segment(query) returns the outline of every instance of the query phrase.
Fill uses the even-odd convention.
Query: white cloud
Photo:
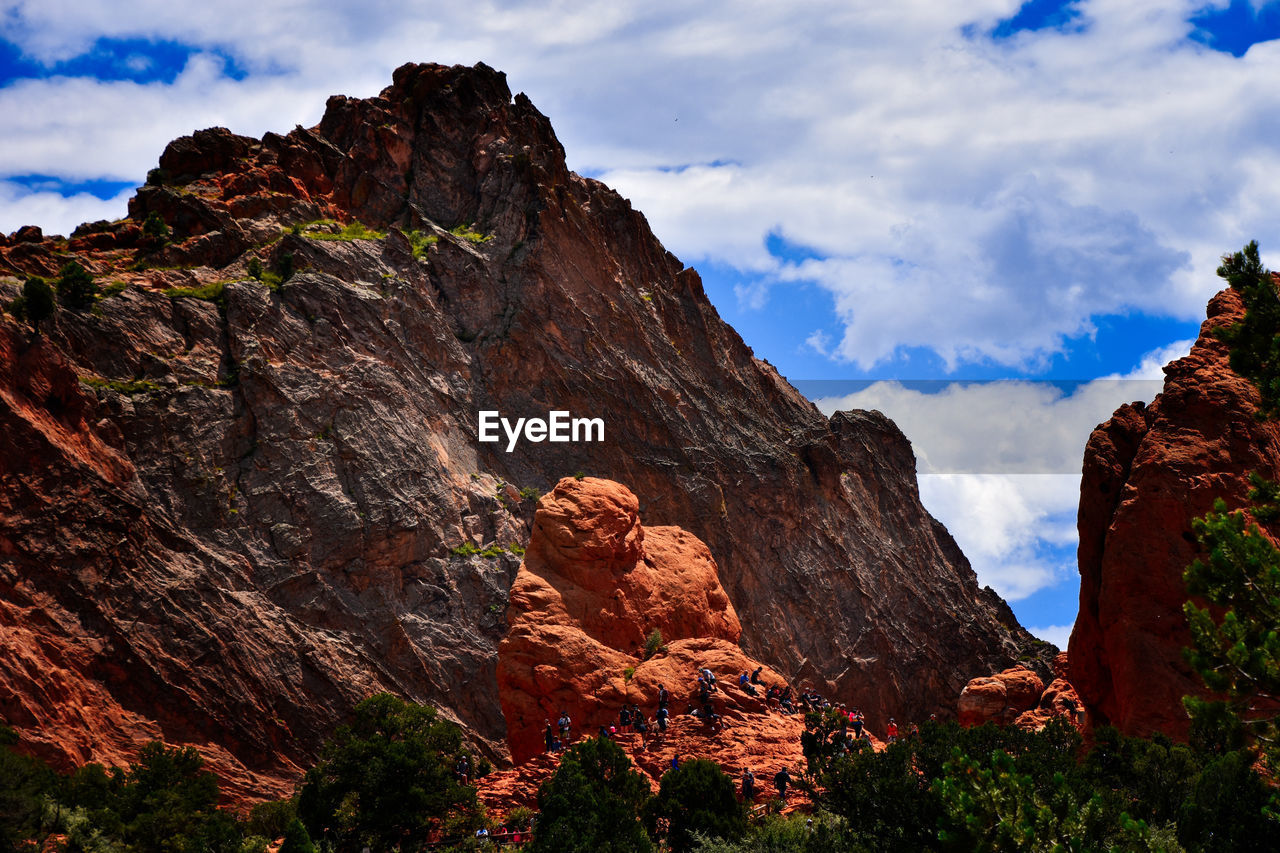
[[[1031,634],[1053,644],[1063,651],[1067,649],[1071,633],[1074,627],[1074,623],[1068,624],[1050,625],[1028,628]]]
[[[21,223],[40,223],[46,234],[68,235],[81,223],[102,220],[113,220],[123,217],[127,211],[127,202],[133,191],[125,191],[110,199],[103,200],[87,193],[79,193],[66,198],[56,192],[43,191],[33,192],[9,182],[0,181],[0,210],[11,211],[13,224],[6,228],[0,223],[0,230],[11,234]]]
[[[833,356],[864,365],[886,360],[904,346],[932,347],[953,365],[975,360],[1032,367],[1062,348],[1063,337],[1090,333],[1095,315],[1139,311],[1191,320],[1201,315],[1219,255],[1256,236],[1266,248],[1280,243],[1280,185],[1269,178],[1279,169],[1280,43],[1258,44],[1239,60],[1187,41],[1194,0],[1081,0],[1082,32],[1038,31],[995,43],[981,34],[1019,8],[1018,0],[811,3],[803,10],[762,0],[723,5],[673,2],[486,2],[463,4],[303,0],[286,4],[149,1],[88,5],[74,0],[11,0],[0,5],[0,33],[38,61],[53,62],[83,53],[98,37],[171,39],[203,48],[171,85],[61,79],[22,82],[0,90],[6,132],[0,135],[0,176],[34,173],[141,180],[169,138],[215,124],[253,135],[317,121],[327,94],[373,95],[404,61],[488,62],[552,118],[575,168],[600,173],[646,212],[661,239],[688,262],[714,261],[757,277],[739,290],[744,305],[767,311],[776,291],[810,279],[830,292],[843,335],[830,343]],[[764,238],[773,232],[818,251],[823,258],[786,264],[765,251]],[[30,212],[0,199],[0,229],[13,230]],[[243,82],[222,76],[220,52],[250,72]]]
[[[1076,519],[1084,447],[1091,432],[1122,404],[1139,400],[1148,402],[1161,390],[1163,377],[1158,367],[1189,352],[1192,341],[1177,341],[1143,356],[1136,367],[1122,375],[1084,382],[1066,391],[1051,382],[1017,381],[906,384],[880,381],[854,394],[815,401],[824,414],[851,408],[880,410],[896,422],[911,441],[917,458],[922,503],[947,527],[973,565],[981,583],[989,584],[1008,600],[1016,601],[1075,576],[1076,566],[1062,554],[1073,554],[1077,542]],[[1063,605],[1073,610],[1074,600]]]

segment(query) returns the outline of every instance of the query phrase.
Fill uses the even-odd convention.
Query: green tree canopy
[[[22,297],[26,316],[35,331],[39,332],[41,323],[46,319],[52,316],[56,308],[56,304],[53,291],[44,279],[37,277],[31,277],[24,282]]]
[[[92,275],[76,261],[70,261],[61,268],[60,275],[56,285],[58,295],[68,306],[74,309],[84,309],[93,305],[98,289]]]
[[[1280,552],[1253,519],[1271,520],[1280,512],[1275,485],[1253,474],[1249,499],[1252,505],[1249,515],[1240,510],[1230,511],[1221,499],[1215,502],[1214,511],[1193,522],[1193,530],[1206,555],[1194,561],[1184,574],[1189,595],[1203,598],[1213,609],[1188,601],[1184,606],[1192,637],[1192,646],[1187,652],[1187,659],[1209,688],[1226,698],[1228,715],[1214,701],[1189,696],[1184,701],[1194,721],[1216,716],[1222,729],[1238,721],[1276,758],[1280,718]],[[1223,737],[1225,748],[1235,745],[1229,736]]]
[[[1219,337],[1230,346],[1230,364],[1233,370],[1254,382],[1261,394],[1261,415],[1272,416],[1280,412],[1280,299],[1272,274],[1261,264],[1257,242],[1252,240],[1243,250],[1223,257],[1217,272],[1242,298],[1247,312],[1243,320],[1219,332]]]
[[[679,853],[692,849],[695,845],[694,833],[711,838],[735,839],[744,834],[747,828],[745,807],[737,799],[733,780],[713,761],[699,759],[687,762],[663,775],[658,795],[647,803],[644,812],[645,823],[650,833],[656,837],[658,824],[664,821],[667,827],[666,836],[670,849]]]
[[[458,726],[440,717],[434,708],[409,703],[385,693],[365,700],[356,707],[354,723],[341,727],[322,749],[320,761],[305,776],[298,797],[298,813],[313,840],[325,839],[341,850],[359,850],[366,845],[381,850],[417,848],[437,835],[472,831],[481,819],[475,790],[458,782],[452,770],[464,747]]]
[[[640,821],[640,813],[650,796],[649,783],[632,765],[625,752],[608,738],[593,738],[578,743],[564,754],[555,773],[538,791],[539,812],[529,853],[648,853],[653,847]]]

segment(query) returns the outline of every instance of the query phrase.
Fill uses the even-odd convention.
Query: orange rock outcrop
[[[1015,666],[992,676],[972,679],[961,694],[958,704],[959,723],[966,726],[981,725],[988,722],[1030,729],[1041,729],[1053,716],[1064,716],[1079,726],[1084,727],[1086,720],[1079,697],[1067,677],[1069,667],[1067,653],[1060,653],[1053,663],[1054,679],[1046,689],[1039,676],[1025,666]]]
[[[676,526],[642,527],[636,496],[619,483],[593,478],[565,478],[538,504],[531,539],[511,592],[508,619],[511,628],[499,647],[497,682],[513,761],[519,764],[542,752],[545,726],[567,710],[576,733],[594,734],[603,725],[616,724],[623,703],[639,704],[652,721],[659,684],[669,690],[671,716],[683,716],[697,702],[696,672],[705,666],[718,676],[714,707],[728,724],[766,713],[763,688],[755,698],[737,688],[737,678],[762,666],[739,649],[740,622],[719,580],[718,567],[704,543]],[[645,659],[645,641],[654,630],[662,634],[663,648]],[[764,666],[761,677],[765,684],[781,684],[782,676]]]

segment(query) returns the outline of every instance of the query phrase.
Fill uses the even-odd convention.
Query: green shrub
[[[462,733],[457,725],[440,717],[434,708],[409,703],[388,694],[379,694],[356,705],[354,722],[338,729],[322,748],[320,761],[306,773],[298,792],[298,814],[312,839],[339,850],[359,850],[366,845],[378,850],[418,850],[440,835],[469,834],[482,823],[475,789],[459,784],[452,770],[463,751]]]
[[[420,231],[415,229],[409,232],[406,236],[412,247],[412,253],[414,258],[421,259],[425,259],[431,247],[437,244],[439,239],[437,235],[425,235]]]
[[[643,654],[643,658],[647,660],[660,651],[664,650],[663,638],[660,629],[654,628],[645,640]]]
[[[626,753],[609,738],[592,738],[574,745],[562,757],[555,774],[540,787],[537,797],[539,815],[534,829],[533,840],[526,849],[531,853],[650,853],[653,847],[640,821],[640,813],[650,796],[648,781],[634,769]]]
[[[480,549],[472,543],[468,541],[463,543],[455,548],[451,549],[450,553],[455,556],[467,557],[475,555],[480,553]]]
[[[106,299],[124,292],[129,286],[128,282],[116,280],[112,282],[102,289],[99,295],[99,299]]]
[[[665,821],[667,827],[665,835],[670,851],[685,853],[695,846],[695,833],[711,838],[736,839],[745,834],[747,827],[745,807],[737,800],[734,783],[715,762],[700,759],[687,762],[662,775],[659,794],[648,802],[644,810],[645,823],[651,835],[658,841],[660,821]]]
[[[261,281],[264,273],[263,267],[260,259],[255,254],[249,258],[247,265],[247,273],[250,278]]]
[[[32,277],[27,279],[23,286],[22,297],[22,307],[26,318],[31,324],[34,330],[38,333],[42,322],[52,316],[57,308],[53,290],[44,279],[37,277]]]
[[[539,500],[541,496],[541,492],[536,487],[524,487],[519,490],[519,493],[522,499],[535,502]]]
[[[291,823],[295,822],[297,815],[296,801],[290,799],[261,802],[253,806],[249,813],[248,828],[252,834],[263,836],[272,840],[284,837]]]
[[[181,287],[165,289],[164,295],[173,298],[191,298],[220,303],[224,303],[226,281],[218,281],[196,287]]]
[[[144,236],[166,242],[171,238],[171,230],[160,214],[156,211],[152,211],[147,215],[142,226],[142,232]]]
[[[71,308],[81,310],[92,306],[97,296],[97,286],[91,274],[75,261],[70,261],[61,268],[56,287],[59,298]]]
[[[1222,264],[1217,271],[1241,297],[1246,309],[1244,318],[1231,326],[1220,330],[1216,333],[1230,348],[1230,365],[1233,370],[1252,381],[1259,389],[1261,397],[1259,416],[1272,417],[1280,413],[1280,297],[1271,274],[1260,262],[1257,241],[1252,241],[1241,251],[1222,257]]]
[[[633,677],[636,670],[635,666],[629,666],[623,669],[624,683],[629,683]]]
[[[493,239],[493,235],[486,235],[473,229],[472,224],[469,223],[456,226],[449,232],[453,235],[461,238],[472,244],[481,244],[489,241]]]
[[[385,238],[386,232],[372,230],[359,221],[353,221],[336,233],[332,233],[324,231],[313,231],[307,230],[310,225],[322,225],[337,224],[330,220],[322,220],[301,226],[301,233],[310,239],[334,241],[369,240],[376,240]]]
[[[278,853],[315,853],[315,848],[310,836],[301,820],[295,818],[288,825],[283,835],[283,842]]]

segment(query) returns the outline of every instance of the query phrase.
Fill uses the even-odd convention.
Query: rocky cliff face
[[[214,128],[171,143],[122,222],[89,224],[65,240],[25,229],[0,243],[0,296],[13,297],[24,275],[51,275],[72,257],[117,291],[88,311],[61,310],[38,338],[9,316],[2,321],[0,485],[0,711],[33,747],[63,761],[118,757],[152,736],[200,746],[239,791],[282,790],[335,722],[369,691],[387,690],[443,706],[495,757],[507,754],[496,664],[519,546],[528,540],[535,493],[578,471],[627,483],[644,501],[637,509],[651,525],[679,524],[709,548],[740,626],[743,653],[876,715],[920,716],[950,707],[969,673],[1007,667],[1028,638],[1000,599],[980,587],[949,534],[919,505],[912,448],[890,421],[873,411],[823,417],[717,317],[695,273],[665,251],[627,201],[600,184],[569,172],[548,120],[491,69],[408,65],[378,98],[332,98],[319,126],[251,140]],[[605,420],[603,443],[523,443],[514,450],[477,440],[477,412],[492,408],[513,419],[561,410]],[[258,268],[295,273],[279,288],[252,277]],[[325,218],[377,230],[342,235]],[[169,241],[156,234],[156,216],[173,231]]]
[[[1181,608],[1187,597],[1181,574],[1198,554],[1190,520],[1208,512],[1218,497],[1234,508],[1246,504],[1249,471],[1274,479],[1280,474],[1280,427],[1255,417],[1259,400],[1256,388],[1229,368],[1227,348],[1212,332],[1243,318],[1243,305],[1235,292],[1226,289],[1212,299],[1198,340],[1189,355],[1166,366],[1164,389],[1149,406],[1125,405],[1090,435],[1085,454],[1079,514],[1080,609],[1069,646],[1070,678],[1097,724],[1112,724],[1129,734],[1160,732],[1185,738],[1189,726],[1180,697],[1204,689],[1181,655],[1191,640]]]

